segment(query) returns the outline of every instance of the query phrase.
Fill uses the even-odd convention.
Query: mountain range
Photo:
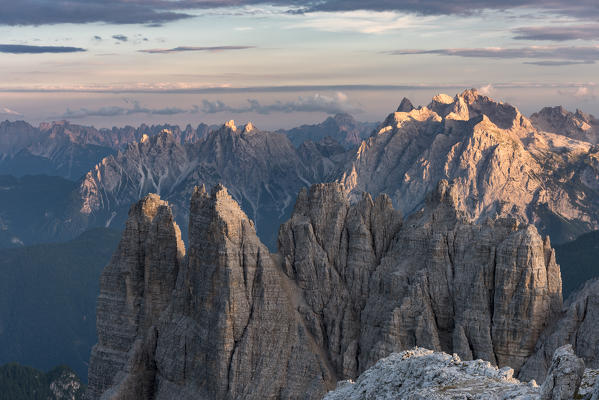
[[[42,154],[33,151],[34,145],[16,150],[41,135],[57,145],[66,136],[68,144],[80,146],[103,146],[113,152],[102,159],[87,158],[93,165],[76,181],[79,186],[66,195],[70,200],[64,215],[54,229],[59,238],[72,238],[89,228],[99,226],[123,227],[128,205],[153,191],[172,203],[177,221],[184,227],[187,216],[185,202],[195,185],[223,183],[231,188],[232,195],[255,222],[260,236],[273,249],[277,227],[290,215],[293,199],[299,189],[319,182],[339,181],[359,198],[361,191],[389,194],[395,207],[408,216],[424,205],[425,196],[441,178],[460,185],[459,206],[473,222],[497,216],[510,216],[536,225],[541,233],[550,235],[554,243],[563,243],[599,228],[599,149],[594,144],[591,133],[597,126],[595,118],[582,112],[570,113],[560,108],[545,108],[528,119],[512,105],[496,101],[469,89],[455,96],[438,95],[425,107],[416,108],[407,99],[357,146],[356,142],[374,125],[361,123],[346,115],[335,115],[319,125],[305,126],[282,133],[263,132],[250,124],[237,128],[232,121],[218,128],[201,125],[196,129],[160,126],[101,130],[62,123],[43,125],[37,130],[24,123],[4,123],[5,139],[0,149],[10,158],[15,153]],[[16,131],[23,131],[23,139],[16,140]]]
[[[59,254],[62,244],[47,242],[68,241],[95,227],[123,230],[131,219],[130,205],[154,192],[166,201],[184,242],[170,251],[190,253],[194,235],[189,222],[195,211],[187,205],[197,186],[222,184],[258,236],[247,239],[276,262],[266,270],[281,270],[300,287],[287,302],[300,311],[287,323],[306,328],[326,354],[317,361],[323,364],[320,394],[339,378],[356,377],[380,357],[415,344],[503,364],[506,356],[517,372],[542,379],[555,349],[573,332],[586,332],[585,317],[591,289],[580,295],[585,280],[599,276],[594,264],[593,235],[599,224],[599,149],[594,138],[598,119],[582,112],[570,113],[559,107],[546,108],[528,118],[511,105],[484,96],[472,89],[454,96],[438,95],[426,106],[415,107],[407,98],[380,124],[361,123],[346,115],[335,115],[321,124],[274,132],[261,131],[250,123],[237,127],[232,120],[220,127],[201,125],[196,129],[165,125],[117,128],[102,130],[59,122],[33,127],[23,122],[0,123],[0,170],[12,174],[0,177],[0,247],[22,247],[6,270],[6,281],[11,283],[27,254],[38,254],[34,243],[46,243],[43,251]],[[411,282],[411,267],[383,263],[384,255],[410,254],[410,261],[429,256],[410,252],[421,245],[433,254],[447,253],[452,265],[463,255],[456,243],[471,251],[471,246],[482,246],[480,235],[504,241],[513,234],[530,235],[534,225],[538,238],[503,245],[543,256],[546,267],[554,262],[546,253],[553,242],[561,268],[559,288],[543,288],[554,295],[540,302],[551,311],[545,321],[535,321],[519,356],[505,355],[513,351],[496,348],[497,330],[491,317],[476,322],[465,317],[470,313],[435,309],[441,300],[420,301],[420,315],[429,315],[429,322],[415,323],[406,316],[410,334],[377,347],[367,341],[386,336],[400,314],[387,306],[399,298],[414,300],[411,294],[382,292],[368,313],[382,319],[367,323],[387,327],[376,333],[359,333],[362,313],[369,302],[371,282],[391,276],[404,267]],[[70,359],[55,354],[42,362],[34,356],[8,355],[0,361],[20,361],[45,369],[66,361],[82,376],[85,368],[83,358],[96,336],[80,326],[63,338],[77,337],[78,344],[59,347]],[[80,264],[86,280],[97,279],[115,245],[114,235],[111,240],[75,240]],[[39,259],[26,265],[23,271],[44,271],[44,279],[49,286],[58,284],[57,261]],[[287,249],[297,247],[320,254],[306,265],[298,261],[277,262]],[[27,311],[40,329],[32,330],[27,343],[43,339],[44,317]],[[8,315],[0,315],[6,338],[23,335]],[[297,193],[320,182],[335,182],[335,195],[314,189],[297,197]],[[66,304],[76,304],[74,280],[60,278],[66,289]],[[351,248],[342,258],[326,244],[345,240]],[[488,272],[497,265],[482,256],[501,246],[491,241],[476,263],[490,263]],[[94,319],[93,293],[86,293],[86,315]],[[311,298],[320,292],[334,293],[341,288],[338,299]],[[432,211],[450,202],[451,216]],[[303,215],[296,198],[311,204]],[[431,235],[441,235],[448,244],[433,243]],[[372,359],[364,358],[363,349],[373,345]],[[562,277],[565,296],[572,293],[561,310]],[[437,288],[455,283],[435,283],[432,297],[439,295]],[[560,320],[570,331],[561,333],[555,324]],[[356,243],[342,238],[354,229]],[[191,262],[184,257],[177,261],[179,269]],[[370,219],[356,216],[370,207]],[[481,304],[501,301],[482,296]],[[493,331],[487,336],[474,333],[487,328]],[[344,315],[342,320],[329,321],[331,315]],[[445,322],[438,319],[442,313],[452,317]],[[450,228],[455,221],[468,228]],[[372,206],[362,195],[370,192]],[[127,340],[148,339],[136,334]],[[387,214],[375,216],[381,206]],[[431,342],[418,342],[424,334]],[[346,281],[342,286],[337,280],[342,275]],[[170,302],[165,296],[159,308]],[[350,310],[339,306],[349,301]],[[417,235],[419,246],[409,237]],[[54,313],[66,308],[58,304]],[[287,238],[281,231],[294,232]],[[487,315],[479,309],[472,314]]]
[[[204,187],[195,189],[191,198],[187,249],[168,203],[153,193],[132,206],[121,241],[111,261],[102,273],[97,313],[98,343],[91,352],[87,398],[168,399],[209,398],[213,399],[320,398],[340,380],[355,378],[385,356],[417,346],[455,354],[465,360],[484,359],[489,367],[498,366],[526,380],[545,381],[539,396],[511,398],[554,398],[558,394],[576,395],[585,367],[598,368],[597,281],[591,281],[563,306],[561,274],[548,238],[543,239],[533,225],[522,224],[513,218],[499,218],[480,224],[472,223],[459,207],[459,188],[442,179],[421,210],[404,219],[385,194],[373,199],[368,193],[355,203],[340,183],[318,184],[299,193],[292,216],[279,230],[278,253],[270,253],[257,237],[254,225],[222,185],[216,185],[209,194]],[[563,382],[561,376],[575,372],[573,378]]]

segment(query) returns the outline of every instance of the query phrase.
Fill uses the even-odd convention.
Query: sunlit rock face
[[[561,305],[561,279],[551,246],[539,236],[535,228],[512,220],[499,220],[472,226],[456,207],[457,195],[450,184],[443,180],[428,197],[426,209],[405,219],[392,206],[389,196],[382,195],[373,200],[367,193],[353,205],[341,184],[319,184],[299,193],[292,217],[279,229],[279,254],[271,254],[257,237],[254,224],[221,184],[210,191],[197,187],[191,197],[188,249],[186,257],[169,207],[156,196],[149,196],[132,207],[123,239],[102,277],[98,309],[98,344],[94,349],[90,363],[88,396],[93,399],[202,398],[219,399],[320,398],[341,379],[354,378],[388,354],[419,346],[456,353],[464,359],[482,358],[501,367],[508,365],[517,371],[532,352],[541,332],[558,316]]]
[[[590,143],[572,139],[559,129],[546,132],[538,129],[512,105],[495,101],[472,90],[468,90],[454,97],[437,95],[428,106],[416,108],[405,102],[383,122],[373,136],[363,142],[351,161],[340,171],[340,179],[356,200],[364,190],[373,194],[388,193],[395,206],[405,214],[411,214],[423,206],[426,194],[435,188],[440,179],[446,179],[456,186],[457,206],[472,221],[484,221],[487,217],[510,216],[535,225],[544,234],[549,234],[556,243],[575,238],[578,234],[599,228],[597,179],[599,150]]]

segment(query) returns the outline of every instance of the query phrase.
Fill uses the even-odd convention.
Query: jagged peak
[[[154,193],[149,193],[144,197],[132,206],[129,212],[130,217],[134,215],[137,216],[144,217],[150,220],[154,219],[154,218],[158,212],[158,209],[162,206],[166,206],[170,211],[170,206],[167,201],[162,200],[158,194]]]
[[[433,97],[432,102],[443,104],[451,104],[455,102],[454,98],[446,94],[440,93],[442,94],[438,94]]]
[[[206,189],[205,184],[201,184],[200,186],[195,186],[194,189],[192,196],[193,199],[193,196],[206,196],[207,193]]]
[[[224,127],[229,129],[234,132],[237,131],[237,126],[236,128],[235,121],[233,120],[228,120],[224,125]]]
[[[477,89],[473,88],[469,89],[467,89],[455,97],[461,98],[465,100],[467,104],[471,104],[475,102],[481,95],[479,94]]]
[[[195,187],[193,193],[191,201],[190,228],[190,232],[199,230],[203,231],[210,236],[214,236],[218,231],[210,232],[206,231],[216,229],[227,237],[239,239],[245,230],[238,228],[242,225],[247,223],[251,228],[255,236],[255,229],[254,224],[243,211],[237,201],[233,199],[228,190],[223,184],[219,183],[214,186],[208,194],[204,185],[200,187]],[[210,224],[214,221],[218,221],[217,225],[213,226]],[[221,228],[214,228],[217,226]]]
[[[401,102],[397,110],[397,112],[409,112],[415,109],[415,108],[413,104],[408,98],[404,97]]]
[[[248,133],[252,132],[256,130],[255,126],[251,123],[253,122],[249,122],[244,126],[243,133]]]

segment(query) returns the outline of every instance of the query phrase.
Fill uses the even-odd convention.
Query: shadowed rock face
[[[129,369],[141,360],[128,360],[130,349],[143,347],[146,332],[158,322],[158,318],[170,301],[171,292],[174,288],[180,265],[185,253],[178,226],[174,222],[170,207],[156,195],[148,195],[131,208],[123,236],[111,261],[102,274],[97,309],[98,344],[93,348],[90,362],[89,379],[95,383],[88,388],[88,395],[96,399],[118,379],[117,372]],[[147,382],[151,377],[144,377],[143,382]]]
[[[176,227],[165,205],[154,195],[133,206],[123,239],[103,277],[98,307],[99,342],[91,357],[88,395],[91,399],[200,398],[220,399],[321,398],[339,379],[354,378],[385,355],[418,345],[457,353],[465,359],[482,358],[500,366],[509,365],[517,370],[531,353],[542,330],[555,318],[561,306],[561,278],[550,244],[540,238],[535,228],[510,221],[498,221],[479,226],[468,224],[456,207],[455,190],[444,180],[428,200],[425,210],[404,221],[387,196],[365,196],[353,205],[340,184],[320,184],[299,193],[293,216],[279,230],[279,254],[273,256],[257,238],[253,224],[223,186],[217,185],[209,195],[203,188],[194,190],[191,200],[188,253],[184,261]],[[163,235],[149,235],[159,227]]]
[[[540,130],[556,133],[570,137],[577,140],[586,141],[595,144],[599,144],[599,119],[593,116],[578,110],[574,113],[567,110],[560,106],[554,107],[545,107],[540,111],[531,115],[531,122]]]
[[[577,355],[583,359],[587,367],[599,369],[599,279],[588,281],[583,288],[570,296],[559,319],[547,329],[539,339],[534,353],[524,366],[520,376],[525,379],[536,379],[541,382],[545,377],[545,373],[551,364],[552,355],[559,347],[571,343]]]
[[[82,229],[90,225],[117,226],[123,223],[128,206],[151,191],[170,201],[176,218],[186,233],[189,208],[187,203],[193,192],[195,186],[204,184],[210,187],[222,181],[231,188],[230,192],[256,224],[258,232],[267,244],[275,248],[277,227],[290,215],[293,205],[293,200],[300,188],[322,179],[323,174],[334,168],[329,165],[334,163],[320,153],[327,150],[326,146],[298,151],[284,134],[259,131],[249,123],[247,127],[236,127],[232,121],[194,143],[181,144],[172,132],[165,131],[151,137],[145,136],[140,142],[129,144],[124,151],[104,159],[89,172],[81,183],[76,196],[77,208],[70,223]]]

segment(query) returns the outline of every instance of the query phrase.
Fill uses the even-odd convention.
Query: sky
[[[562,105],[571,110],[579,109],[599,116],[599,0],[310,0],[26,0],[14,1],[0,0],[0,120],[25,120],[31,123],[65,119],[74,123],[108,127],[145,123],[218,124],[233,118],[240,123],[251,121],[265,130],[318,122],[337,112],[348,112],[363,121],[381,121],[406,97],[425,106],[436,93],[455,94],[472,87],[496,99],[514,104],[527,115],[545,106]]]

